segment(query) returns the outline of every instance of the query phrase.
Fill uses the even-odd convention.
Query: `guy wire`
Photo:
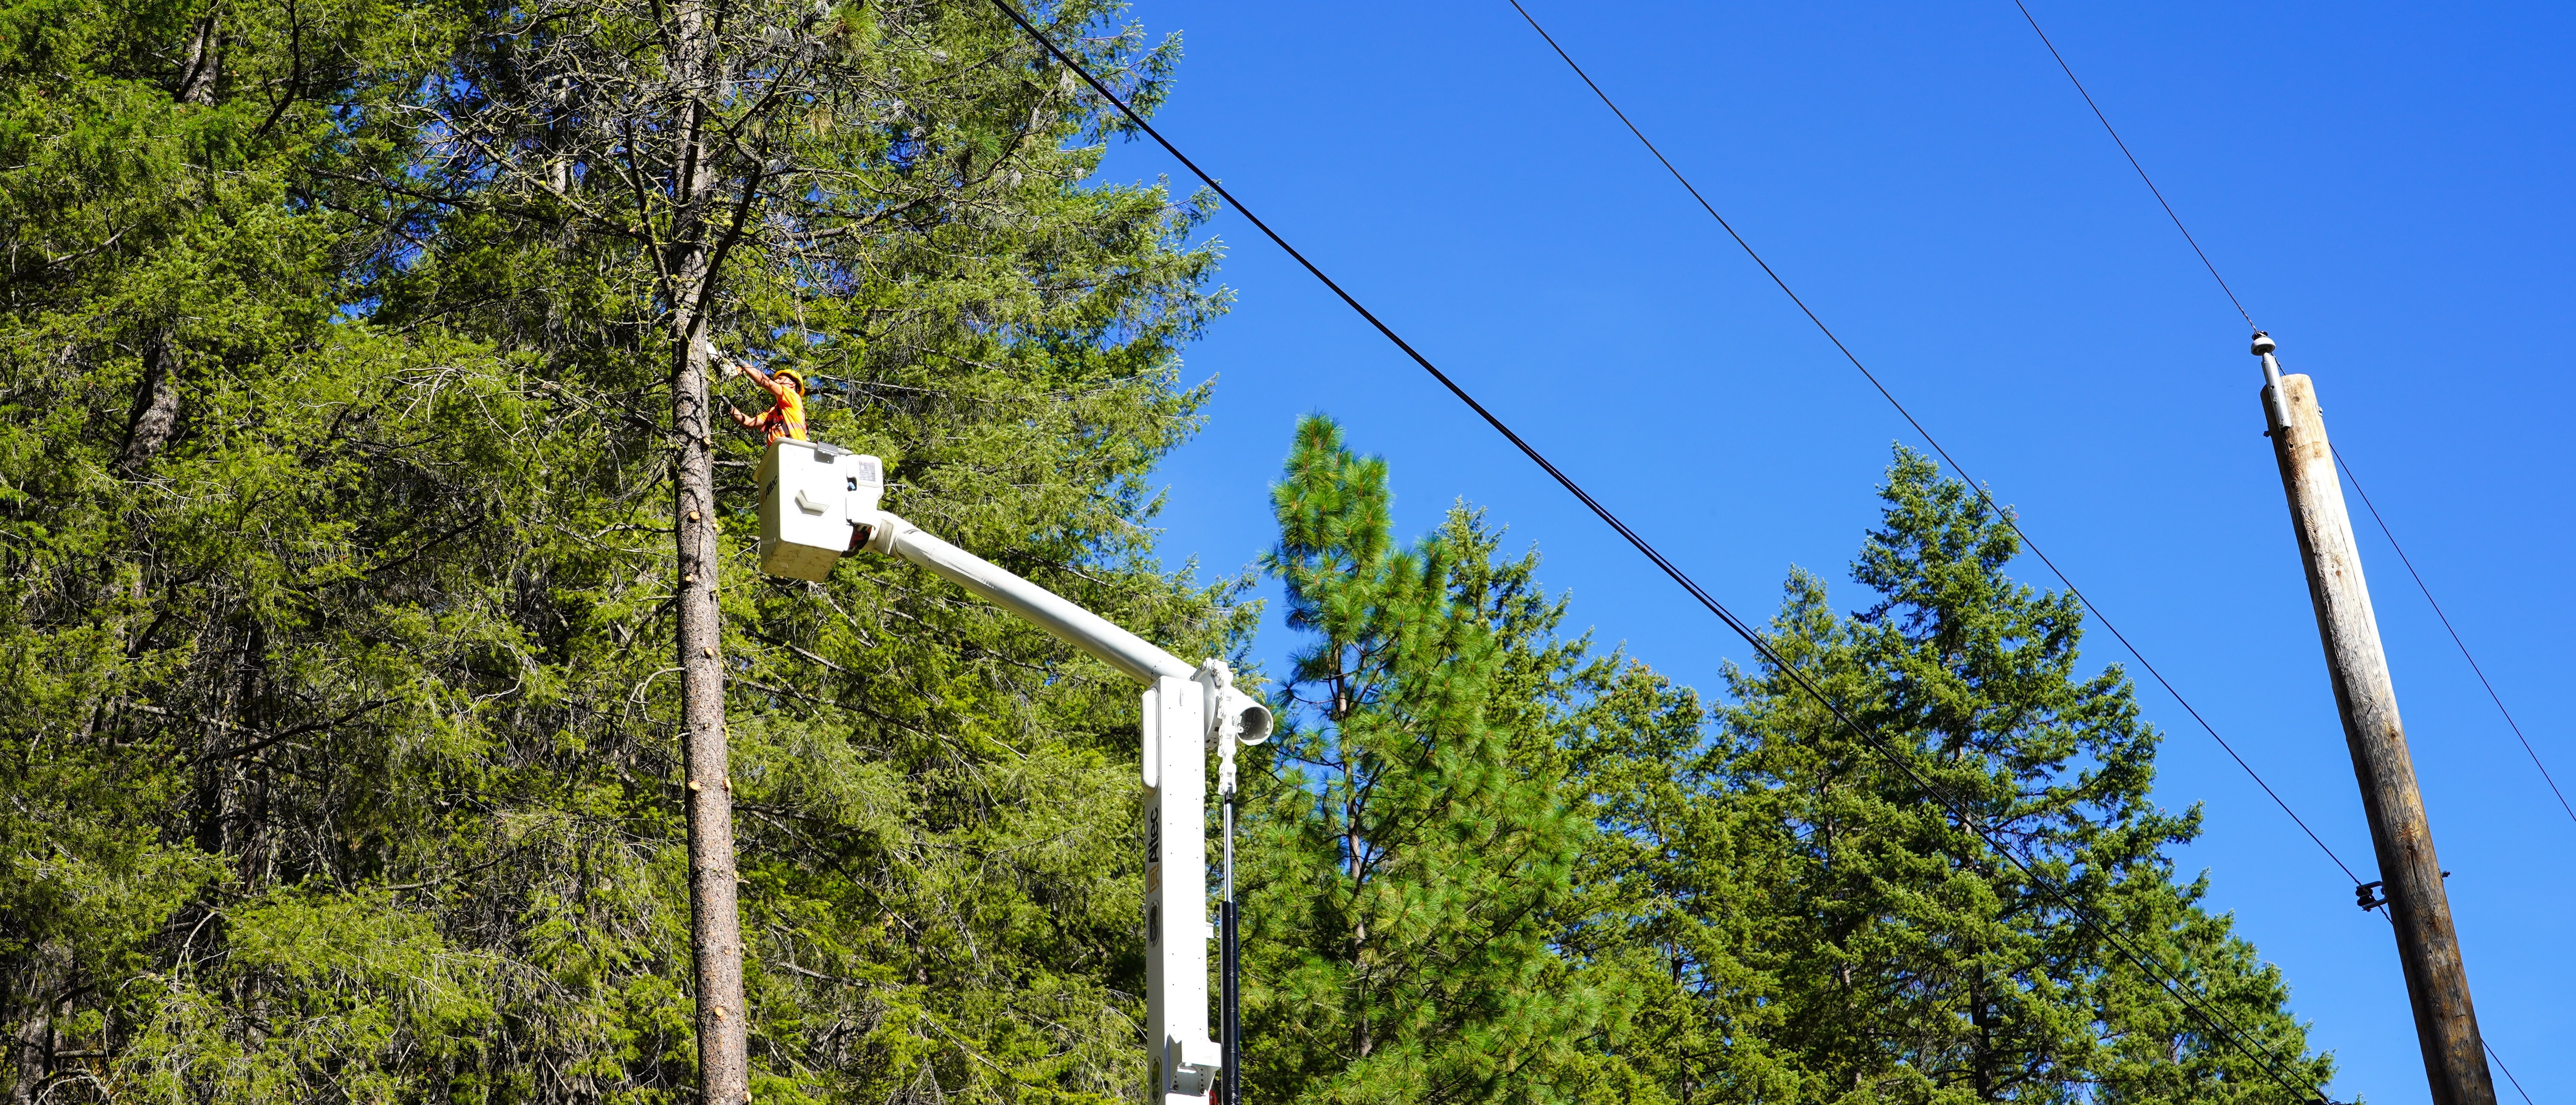
[[[2492,1046],[2481,1039],[2481,1044],[2498,1069],[2504,1073],[2508,1081],[2525,1101],[2527,1105],[2536,1105]]]

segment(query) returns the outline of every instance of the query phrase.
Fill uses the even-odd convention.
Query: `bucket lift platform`
[[[826,579],[841,556],[864,550],[909,560],[1052,633],[1142,683],[1141,770],[1144,787],[1148,1042],[1156,1066],[1147,1101],[1153,1105],[1214,1105],[1225,1058],[1210,1030],[1207,858],[1208,814],[1207,761],[1210,750],[1220,753],[1231,786],[1235,748],[1267,740],[1274,722],[1268,708],[1234,687],[1228,665],[1213,658],[1194,666],[1064,598],[919,529],[879,507],[885,482],[882,461],[832,445],[788,439],[772,443],[759,469],[762,570],[772,575],[815,581]]]
[[[769,445],[755,478],[760,488],[760,561],[766,574],[810,581],[825,580],[840,557],[851,550],[852,526],[873,515],[884,490],[881,460],[827,443],[782,439]]]

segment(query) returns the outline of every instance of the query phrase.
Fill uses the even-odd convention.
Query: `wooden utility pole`
[[[2363,799],[2435,1105],[2494,1105],[2495,1096],[2427,818],[2421,801],[2366,583],[2314,388],[2307,376],[2280,376],[2270,337],[2257,333],[2253,346],[2267,380],[2262,396],[2340,714]]]

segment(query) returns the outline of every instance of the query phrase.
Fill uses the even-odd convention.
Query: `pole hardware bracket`
[[[2356,905],[2362,910],[2368,912],[2386,904],[2388,899],[2377,892],[2385,884],[2379,880],[2365,883],[2355,886]]]

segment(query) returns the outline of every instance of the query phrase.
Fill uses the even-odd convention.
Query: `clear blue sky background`
[[[1942,5],[1533,3],[1533,9],[1765,255],[2201,709],[2366,878],[2374,866],[2262,424],[2243,326],[2007,0]],[[1843,570],[1875,511],[1871,488],[1907,427],[1593,100],[1503,1],[1284,5],[1142,0],[1133,13],[1151,33],[1185,32],[1186,57],[1159,125],[1260,213],[1740,612],[1767,616],[1791,564],[1826,573],[1846,608],[1864,601]],[[2576,22],[2562,5],[2037,4],[2033,8],[2260,322],[2279,338],[2286,368],[2316,376],[2334,435],[2548,762],[2576,784],[2576,734],[2564,707],[2570,580],[2571,135]],[[1218,380],[1207,431],[1167,462],[1166,556],[1223,572],[1250,563],[1271,537],[1265,497],[1299,414],[1327,410],[1392,465],[1401,528],[1418,534],[1463,495],[1544,551],[1544,581],[1573,595],[1575,623],[1703,690],[1741,645],[1231,213],[1216,222],[1239,305],[1186,357],[1189,376]],[[2375,530],[2362,543],[2486,1033],[2538,1102],[2574,1097],[2576,824],[2560,809]],[[2428,1099],[2387,925],[2354,909],[2349,884],[2162,691],[2140,697],[2167,735],[2158,795],[2169,806],[2205,805],[2207,835],[2181,859],[2294,986],[2294,1005],[2343,1067],[2334,1094],[2393,1104]],[[1130,143],[1112,153],[1108,177],[1182,176],[1158,150]],[[1293,643],[1274,612],[1261,649],[1274,668]],[[2096,631],[2089,658],[2126,660]]]

